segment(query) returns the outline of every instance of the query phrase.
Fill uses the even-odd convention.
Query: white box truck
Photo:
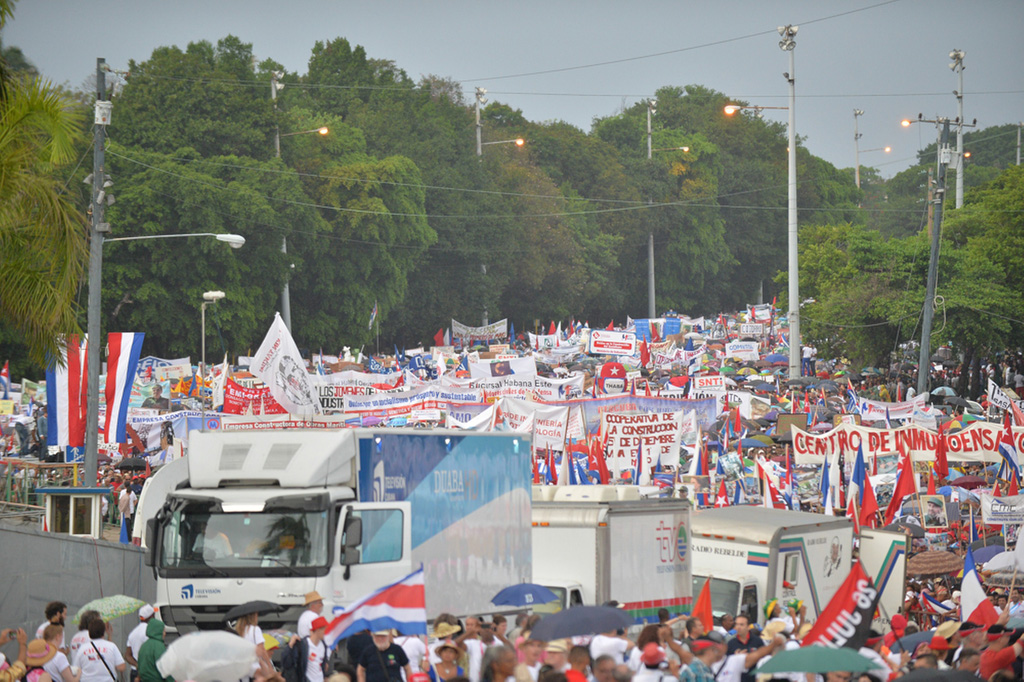
[[[634,618],[636,623],[657,622],[657,610],[665,608],[674,615],[689,611],[692,599],[690,564],[689,501],[662,498],[640,499],[636,487],[614,486],[534,486],[533,509],[533,581],[547,586],[559,596],[558,602],[534,606],[534,612],[543,613],[579,605],[597,605],[616,599]]]
[[[223,432],[192,432],[186,463],[161,470],[150,485],[166,494],[160,507],[146,525],[147,562],[156,574],[160,618],[179,631],[223,627],[223,615],[231,607],[257,598],[279,604],[286,610],[263,618],[269,628],[295,622],[303,609],[303,595],[316,589],[325,599],[325,613],[359,599],[423,566],[429,618],[445,611],[462,615],[495,611],[490,599],[504,586],[531,581],[530,441],[514,433],[471,433],[444,430],[404,431],[348,429]]]
[[[876,588],[881,594],[878,616],[874,621],[874,627],[880,631],[886,632],[891,629],[890,617],[899,612],[904,600],[906,589],[907,536],[903,533],[862,527],[859,540],[859,558],[867,574],[872,580]]]
[[[697,596],[710,576],[711,582],[712,609],[715,615],[743,613],[762,625],[765,621],[764,607],[770,599],[777,599],[782,604],[793,599],[802,600],[806,606],[808,620],[815,620],[837,591],[848,574],[851,564],[854,527],[848,519],[803,512],[748,506],[734,506],[696,511],[691,514],[693,565],[693,594]]]

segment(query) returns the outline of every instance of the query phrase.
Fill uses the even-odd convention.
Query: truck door
[[[335,604],[346,604],[404,577],[417,568],[411,565],[411,525],[410,502],[349,502],[338,507],[336,564],[332,572]]]
[[[747,615],[749,623],[754,623],[758,622],[761,612],[757,591],[757,585],[753,583],[748,583],[743,586],[741,597],[739,613]]]

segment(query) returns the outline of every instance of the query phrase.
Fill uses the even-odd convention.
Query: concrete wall
[[[31,640],[43,618],[47,602],[58,600],[68,604],[68,617],[65,627],[67,642],[77,630],[75,616],[84,604],[99,597],[120,594],[136,597],[150,603],[155,597],[155,580],[150,568],[144,564],[142,551],[138,547],[43,532],[32,526],[4,522],[0,527],[0,627],[24,627]],[[137,616],[129,615],[113,620],[113,640],[123,652],[126,636],[138,622]],[[12,657],[17,653],[17,644],[5,644],[0,650]]]

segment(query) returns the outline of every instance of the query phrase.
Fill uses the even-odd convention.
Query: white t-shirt
[[[62,672],[70,666],[70,664],[66,655],[58,651],[54,657],[43,666],[44,671],[48,673],[54,682],[61,682],[62,678]]]
[[[90,639],[87,630],[78,630],[72,638],[69,653],[73,661],[75,656],[75,655],[82,645],[88,643]]]
[[[42,639],[45,628],[52,624],[48,621],[44,621],[37,629],[36,634],[36,639]],[[67,648],[66,628],[62,637],[62,643],[61,648]]]
[[[746,653],[737,653],[728,656],[710,667],[716,678],[716,682],[740,682],[742,674],[745,672],[745,667]]]
[[[642,657],[643,653],[640,647],[633,647],[629,654],[626,664],[635,674],[645,670],[646,668],[642,662]],[[656,670],[652,670],[645,673],[646,677],[650,678],[661,671]],[[659,645],[659,650],[664,656],[666,653],[664,647]],[[635,675],[634,679],[639,676]]]
[[[82,669],[81,682],[112,682],[111,673],[117,675],[117,666],[125,664],[124,660],[116,645],[104,639],[95,639],[83,644],[77,651],[72,660],[72,664],[78,666]],[[103,660],[99,660],[101,655]]]
[[[398,644],[403,650],[409,660],[410,669],[414,672],[420,672],[423,659],[427,656],[427,649],[425,644],[421,638],[413,636],[401,636],[394,638],[394,643]],[[402,672],[402,676],[405,680],[405,670],[403,667]]]
[[[297,624],[297,634],[300,638],[304,638],[310,636],[312,622],[320,615],[314,611],[308,609],[301,614]]]
[[[146,641],[147,637],[146,633],[148,622],[144,621],[138,624],[131,632],[128,636],[126,642],[126,651],[130,649],[132,657],[137,660],[141,649],[142,644]]]
[[[263,645],[265,646],[262,630],[258,625],[248,625],[242,638],[258,646]],[[251,669],[250,676],[254,676],[256,672],[260,670],[260,663],[259,658],[254,662]]]
[[[618,663],[625,661],[625,653],[629,647],[628,642],[621,637],[598,634],[592,638],[589,648],[592,660],[595,660],[602,655],[609,655]]]
[[[468,663],[467,676],[471,682],[479,682],[481,675],[482,658],[487,646],[480,640],[475,638],[473,639],[466,639],[462,641],[466,647],[468,658]]]
[[[316,645],[311,641],[307,640],[308,655],[307,660],[305,678],[308,682],[324,682],[323,665],[327,652],[327,646],[323,641]]]

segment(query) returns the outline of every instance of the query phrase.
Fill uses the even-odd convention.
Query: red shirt
[[[1016,645],[1009,645],[998,651],[992,651],[987,649],[981,653],[980,661],[979,674],[982,679],[987,680],[997,671],[1010,668],[1018,653]]]

